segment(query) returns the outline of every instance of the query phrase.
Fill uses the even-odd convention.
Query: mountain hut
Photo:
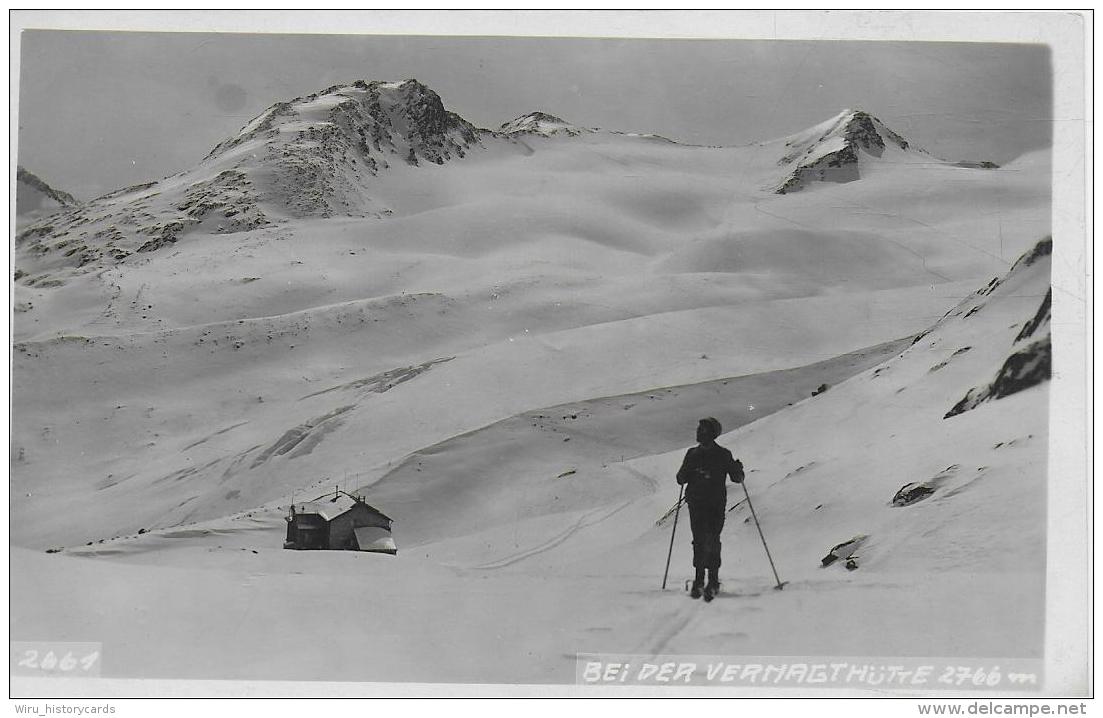
[[[340,491],[336,491],[308,502],[292,504],[287,518],[287,533],[283,548],[301,550],[355,550],[395,555],[397,550],[391,534],[392,519],[365,502],[361,497]]]

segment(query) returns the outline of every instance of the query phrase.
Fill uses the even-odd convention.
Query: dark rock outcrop
[[[986,401],[1003,398],[1037,385],[1051,378],[1051,343],[1048,333],[1044,339],[1034,342],[1016,351],[1008,357],[992,382],[987,386],[973,389],[947,412],[944,418],[949,418],[970,410]]]
[[[989,384],[972,388],[943,417],[948,419],[970,410],[987,401],[1003,398],[1037,385],[1050,379],[1052,372],[1052,354],[1050,329],[1052,288],[1046,293],[1038,308],[1024,324],[1012,342],[1012,351]],[[1050,255],[1052,251],[1052,239],[1048,237],[1039,242],[1015,262],[1005,277],[992,280],[979,294],[985,296],[990,295],[1012,275]],[[984,303],[972,307],[966,317],[978,310]]]
[[[862,546],[868,540],[869,536],[864,534],[860,534],[833,547],[821,561],[821,566],[826,567],[831,565],[837,561],[851,559]]]

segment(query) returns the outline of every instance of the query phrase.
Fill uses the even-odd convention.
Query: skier
[[[744,474],[741,462],[733,458],[729,450],[717,444],[715,440],[721,433],[721,426],[718,420],[711,418],[700,419],[696,432],[698,445],[689,449],[677,474],[677,483],[686,485],[685,499],[689,509],[693,546],[693,564],[696,569],[690,597],[698,598],[703,594],[706,601],[711,601],[719,589],[718,573],[721,563],[721,551],[720,534],[725,520],[727,491],[726,480],[729,476],[734,483],[742,483]],[[709,576],[706,585],[706,570]]]

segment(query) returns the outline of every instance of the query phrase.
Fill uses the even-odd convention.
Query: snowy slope
[[[115,675],[569,682],[574,651],[896,652],[920,645],[930,655],[1031,655],[1040,645],[1038,575],[1044,554],[1045,382],[1008,393],[1043,374],[1049,256],[1015,262],[1049,232],[1048,154],[1036,153],[994,170],[933,161],[877,122],[848,112],[795,138],[739,148],[696,147],[611,131],[560,132],[555,117],[528,115],[501,132],[480,131],[448,111],[430,89],[411,81],[352,83],[271,107],[190,170],[148,186],[122,190],[32,226],[15,243],[11,498],[14,571],[34,577],[13,594],[13,625],[25,636],[109,641]],[[735,431],[723,439],[742,457],[780,567],[799,590],[774,602],[755,594],[770,582],[742,507],[729,514],[727,563],[732,630],[711,632],[684,597],[656,592],[675,489],[671,477],[703,405]],[[359,490],[396,521],[397,558],[282,551],[286,505],[335,487]],[[338,607],[373,636],[381,651],[364,656],[352,631],[305,665],[281,661],[276,625],[317,606]],[[778,175],[829,156],[839,138],[858,147],[858,180],[776,195]],[[829,548],[858,534],[868,535],[855,571],[818,565]],[[907,484],[934,492],[911,506],[890,505]],[[990,615],[981,611],[1015,584],[1022,600]],[[149,657],[149,637],[181,646],[173,656]],[[75,581],[97,598],[79,606],[63,603]],[[1015,636],[991,629],[997,617],[1025,625]],[[688,541],[678,540],[675,576],[688,566]],[[888,625],[904,604],[916,623]],[[901,354],[895,343],[931,330]],[[885,620],[875,636],[858,621]],[[943,419],[967,396],[968,411]]]
[[[813,592],[817,609],[808,618],[791,616],[786,638],[757,634],[739,602],[721,604],[734,631],[746,631],[749,652],[783,646],[809,651],[825,637],[813,621],[829,613],[834,627],[827,634],[856,649],[870,651],[880,642],[909,652],[960,651],[965,655],[1040,656],[1044,606],[1047,403],[1045,382],[951,418],[943,417],[961,393],[990,379],[1006,358],[1023,326],[1032,320],[1049,287],[1049,260],[1045,255],[1031,265],[1019,265],[990,294],[980,290],[962,302],[897,357],[801,403],[721,438],[750,469],[747,483],[784,580],[791,581],[796,593]],[[731,511],[723,539],[728,547],[730,587],[738,593],[772,581],[745,504]],[[853,573],[840,562],[821,568],[821,559],[835,546],[859,536],[868,537],[857,551]],[[705,645],[721,651],[722,644],[701,634],[702,627],[676,636],[663,649],[675,653]],[[677,453],[633,463],[633,470],[660,477],[672,476],[681,456]],[[836,612],[819,601],[828,591],[854,591],[848,597],[863,609],[856,612]],[[655,529],[645,545],[659,553],[665,533]],[[682,546],[674,565],[688,567],[688,546]],[[880,587],[894,589],[879,598],[868,596]],[[1013,638],[998,626],[1016,625]],[[870,638],[870,625],[877,626],[880,639]],[[671,503],[673,485],[661,494]],[[743,494],[736,488],[729,505]],[[669,504],[655,502],[655,513]],[[952,585],[953,600],[943,594]]]
[[[415,521],[396,560],[358,554],[311,555],[276,549],[283,530],[280,506],[183,528],[164,529],[57,555],[14,553],[16,570],[33,578],[14,587],[13,604],[21,617],[12,638],[41,633],[77,641],[105,636],[118,675],[193,677],[560,682],[572,680],[574,651],[741,654],[1038,656],[1041,644],[1045,546],[1045,384],[1022,391],[947,420],[942,415],[957,395],[993,374],[1044,297],[1050,260],[1044,256],[1011,272],[992,292],[971,294],[898,355],[720,439],[747,464],[749,488],[787,588],[780,594],[769,589],[772,579],[738,488],[730,491],[723,595],[705,613],[678,590],[657,591],[670,523],[661,519],[676,495],[672,477],[682,452],[584,467],[585,476],[544,474],[539,483],[559,488],[566,511],[536,511],[531,491],[496,488],[480,503],[480,486],[443,488],[430,479],[420,501],[440,511],[437,521]],[[372,635],[373,651],[362,651],[358,632],[340,632],[327,645],[327,655],[348,658],[291,664],[278,659],[281,642],[272,628],[298,613],[333,605],[347,621]],[[502,433],[494,431],[419,454],[428,470],[436,460],[473,477],[497,468],[516,477],[518,465],[500,465]],[[61,603],[72,580],[121,609],[109,614]],[[853,571],[819,562],[832,546],[866,534]],[[559,409],[532,416],[559,446],[565,434],[581,441]],[[637,422],[623,422],[599,435],[606,447],[646,442]],[[673,585],[680,585],[690,562],[685,528],[675,547]],[[892,505],[901,488],[920,483],[933,490],[911,505]],[[178,647],[173,656],[147,654],[150,635]],[[581,489],[584,485],[622,488],[616,496]],[[229,650],[211,650],[226,632],[235,637]],[[465,491],[474,491],[475,501],[457,503]],[[570,408],[593,413],[598,404]],[[99,556],[94,565],[73,557]],[[514,451],[536,439],[510,443]],[[138,610],[138,623],[123,619]]]

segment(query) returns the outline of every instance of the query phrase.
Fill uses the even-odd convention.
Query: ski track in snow
[[[608,519],[630,505],[633,501],[627,501],[611,509],[596,509],[581,516],[576,522],[561,533],[536,546],[500,559],[470,567],[474,569],[497,569],[504,568],[555,548],[582,530]],[[597,514],[597,518],[592,518]]]
[[[682,606],[671,612],[664,612],[655,622],[658,628],[639,644],[633,654],[656,655],[663,653],[664,649],[678,636],[688,629],[696,620],[700,620],[703,616],[699,612],[703,606],[697,602],[687,599],[688,605]]]

